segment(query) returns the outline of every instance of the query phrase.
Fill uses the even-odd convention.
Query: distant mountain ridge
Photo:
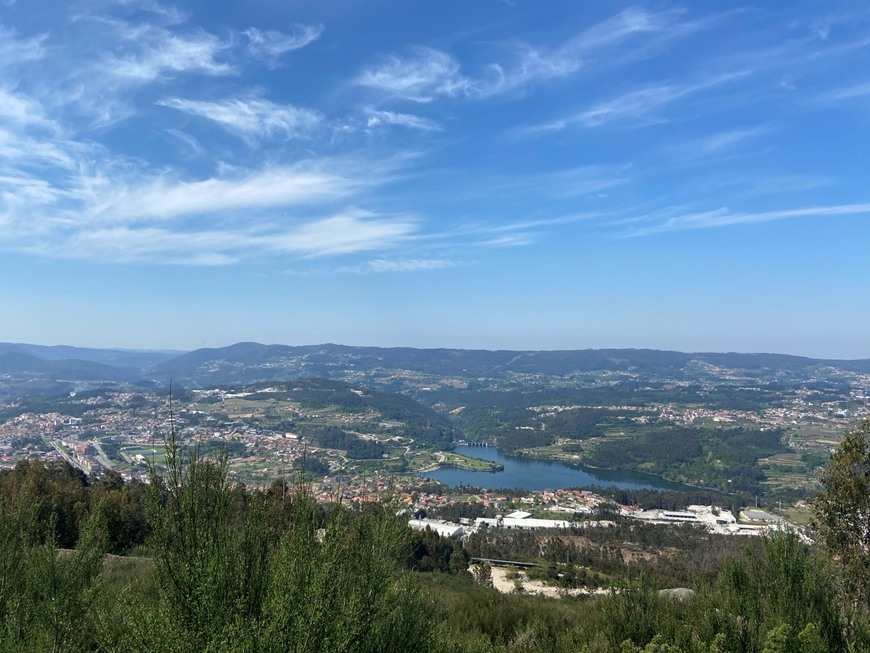
[[[135,372],[121,368],[90,361],[72,359],[46,360],[22,352],[6,352],[0,354],[0,374],[18,378],[25,377],[58,380],[97,381],[112,381],[117,382],[131,380]]]
[[[767,353],[692,353],[645,349],[596,349],[553,351],[480,350],[361,347],[331,344],[296,346],[241,342],[226,347],[198,349],[187,353],[134,351],[0,343],[0,374],[33,374],[40,377],[76,378],[77,372],[82,380],[136,380],[145,378],[165,382],[169,380],[193,386],[218,385],[311,377],[347,380],[387,376],[401,370],[423,375],[468,378],[508,378],[514,375],[566,376],[594,372],[619,372],[680,378],[691,368],[702,366],[738,370],[750,375],[809,374],[815,369],[827,367],[854,373],[870,373],[870,360],[836,360]]]
[[[644,349],[598,349],[550,351],[473,350],[358,347],[330,344],[307,346],[265,345],[249,342],[218,349],[199,349],[158,364],[152,371],[179,375],[206,368],[216,371],[215,366],[274,365],[282,361],[287,367],[320,375],[339,368],[370,369],[405,369],[428,374],[465,376],[499,376],[510,373],[565,375],[580,372],[603,371],[628,371],[666,373],[679,371],[695,360],[713,366],[745,370],[777,370],[794,371],[823,366],[829,366],[855,372],[870,373],[870,360],[828,360],[780,354],[708,353],[691,353]]]
[[[135,368],[137,369],[150,367],[182,353],[178,351],[157,351],[92,348],[86,348],[62,345],[50,346],[19,343],[0,343],[0,354],[11,353],[27,354],[47,361],[68,360],[87,361],[117,367]]]

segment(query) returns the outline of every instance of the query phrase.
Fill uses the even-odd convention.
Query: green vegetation
[[[865,420],[860,426],[848,433],[826,467],[821,480],[823,489],[816,498],[814,505],[817,517],[816,524],[828,548],[844,566],[848,589],[857,600],[865,603],[870,602],[870,420]]]
[[[242,398],[245,403],[269,402],[273,405],[296,405],[308,412],[315,411],[323,413],[335,408],[343,414],[362,415],[370,414],[380,419],[401,424],[403,434],[415,439],[419,444],[434,447],[447,446],[452,440],[452,428],[446,417],[404,395],[367,389],[361,390],[343,382],[318,379],[300,379],[291,383],[257,384],[246,389],[254,392]],[[390,427],[371,422],[367,424],[382,432],[388,432]]]
[[[386,452],[385,446],[372,439],[365,440],[336,427],[331,426],[305,430],[302,432],[318,446],[325,448],[342,450],[346,452],[348,458],[359,460],[368,459],[381,459]]]
[[[608,438],[585,450],[582,462],[595,466],[608,468],[623,467],[656,473],[670,479],[732,492],[757,493],[766,476],[756,464],[759,458],[789,451],[783,442],[783,435],[780,429],[753,430],[741,428],[711,429],[682,427],[684,428],[650,429],[631,437]]]
[[[229,486],[225,456],[211,462],[194,451],[188,456],[172,442],[166,452],[166,476],[153,475],[147,489],[146,512],[151,533],[147,549],[154,558],[127,573],[113,564],[103,571],[103,504],[94,505],[89,517],[83,515],[75,552],[58,551],[51,528],[55,517],[39,518],[43,503],[26,482],[17,497],[4,496],[0,506],[0,651],[307,651],[437,651],[437,612],[409,574],[400,570],[410,546],[410,532],[385,506],[351,515],[339,506],[323,511],[301,488],[294,492],[248,494]]]
[[[643,575],[620,581],[611,594],[596,599],[574,600],[553,600],[515,594],[501,594],[459,579],[436,577],[429,582],[430,590],[446,606],[448,627],[455,651],[614,652],[634,651],[687,653],[792,651],[796,653],[847,651],[850,645],[865,651],[868,642],[865,620],[850,632],[845,618],[849,612],[839,601],[833,577],[825,566],[800,543],[796,535],[781,535],[765,541],[760,551],[735,556],[711,582],[699,584],[693,597],[683,600],[658,595],[656,585]]]
[[[164,475],[153,473],[149,484],[128,485],[112,474],[94,483],[66,467],[24,462],[0,479],[0,651],[154,652],[391,651],[599,653],[805,653],[870,650],[870,599],[866,590],[868,555],[865,545],[870,457],[870,421],[848,434],[823,475],[824,490],[815,506],[826,549],[810,549],[796,533],[781,533],[749,544],[736,538],[718,538],[696,528],[629,524],[540,534],[483,530],[466,543],[408,530],[394,508],[373,505],[361,510],[315,504],[303,486],[292,489],[281,480],[262,492],[249,492],[228,482],[226,455],[210,459],[169,442]],[[558,599],[499,593],[491,587],[494,572],[483,565],[468,573],[471,557],[537,561],[543,566],[516,576],[518,585],[524,575],[564,589],[610,587],[602,596]],[[142,558],[103,557],[107,550],[130,546],[137,541]],[[143,515],[142,532],[122,540],[115,534],[135,524],[133,514]],[[677,585],[694,590],[676,596],[659,594],[660,589]]]
[[[443,459],[442,466],[474,471],[490,472],[503,470],[503,464],[463,455],[453,452],[448,452],[443,454]]]

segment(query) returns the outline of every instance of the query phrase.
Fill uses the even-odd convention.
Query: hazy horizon
[[[5,344],[47,347],[69,347],[89,349],[100,349],[116,351],[137,352],[172,353],[180,355],[200,349],[219,349],[233,345],[250,343],[267,346],[314,347],[335,345],[336,346],[389,349],[394,348],[407,348],[425,350],[433,350],[498,351],[537,352],[599,350],[638,350],[667,351],[688,354],[743,354],[747,355],[767,354],[793,356],[824,360],[866,360],[868,357],[854,357],[818,356],[780,351],[750,351],[699,349],[683,349],[648,347],[580,347],[568,349],[523,348],[471,347],[454,347],[444,346],[420,347],[412,345],[351,344],[339,342],[311,342],[307,343],[261,342],[250,340],[241,340],[221,345],[205,345],[201,347],[185,348],[170,347],[166,348],[152,347],[141,348],[122,346],[103,346],[81,345],[64,342],[51,344],[19,341],[0,341],[0,344]]]

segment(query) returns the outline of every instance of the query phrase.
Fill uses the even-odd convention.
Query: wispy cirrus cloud
[[[7,29],[0,25],[0,69],[43,59],[46,55],[45,41],[49,37],[45,34],[27,38],[20,38],[15,30]]]
[[[81,150],[75,143],[42,138],[23,133],[18,129],[11,130],[0,126],[0,161],[9,169],[53,168],[57,169],[70,170],[76,167]]]
[[[719,131],[674,144],[668,143],[663,147],[663,151],[669,154],[678,156],[680,166],[691,165],[697,165],[697,159],[705,157],[718,157],[731,154],[747,143],[755,141],[761,137],[774,131],[773,127],[766,125]]]
[[[20,126],[35,126],[46,127],[59,132],[59,126],[52,120],[47,117],[41,104],[32,98],[26,95],[15,93],[7,89],[0,87],[0,121]]]
[[[227,265],[265,255],[291,255],[312,258],[394,248],[411,236],[418,227],[416,219],[403,216],[384,216],[351,208],[343,212],[284,229],[251,229],[241,228],[176,230],[160,227],[124,225],[77,230],[63,239],[43,240],[26,244],[20,250],[47,257],[125,263],[148,263],[194,265]]]
[[[442,126],[434,121],[417,115],[405,113],[371,109],[366,109],[367,118],[366,123],[366,128],[370,129],[383,126],[399,126],[412,129],[431,132],[444,130]]]
[[[681,21],[678,11],[649,12],[634,8],[629,8],[555,46],[535,45],[520,41],[501,44],[500,57],[482,66],[476,75],[463,74],[460,61],[450,54],[430,47],[416,46],[408,56],[390,55],[376,64],[365,67],[353,81],[358,85],[382,92],[389,97],[422,103],[430,102],[439,97],[456,98],[484,98],[516,91],[531,84],[570,76],[580,70],[589,60],[597,58],[596,66],[601,67],[600,61],[609,49],[624,45],[627,40],[643,35],[666,34],[670,38],[677,38],[700,28],[699,24]]]
[[[512,45],[516,60],[513,64],[492,63],[486,66],[479,76],[473,77],[462,73],[460,62],[453,56],[445,52],[429,47],[414,47],[411,56],[403,57],[391,55],[376,65],[365,68],[354,80],[357,85],[379,91],[392,98],[427,104],[440,97],[455,98],[477,98],[488,97],[513,90],[531,81],[565,76],[579,69],[580,61],[573,57],[553,56],[538,49],[521,43]]]
[[[590,165],[559,169],[542,173],[530,173],[503,178],[495,178],[488,182],[485,180],[480,183],[481,191],[488,193],[502,193],[529,196],[546,196],[554,198],[574,198],[601,192],[628,182],[629,165]]]
[[[564,50],[593,51],[619,43],[628,37],[646,33],[655,33],[675,27],[680,14],[674,11],[650,12],[634,7],[629,7],[610,18],[602,21],[581,32],[562,46]]]
[[[118,51],[105,54],[105,71],[113,76],[133,82],[152,82],[167,74],[191,72],[213,76],[226,75],[235,72],[235,68],[231,63],[218,59],[231,48],[232,43],[202,30],[186,34],[175,33],[157,25],[129,25],[125,23],[114,23],[123,45]]]
[[[752,127],[754,128],[735,129],[716,133],[697,139],[688,145],[702,154],[713,154],[722,152],[771,131],[769,127]]]
[[[482,246],[489,247],[503,248],[512,247],[521,247],[534,244],[538,239],[538,235],[531,233],[517,233],[513,234],[507,234],[490,238],[477,243]]]
[[[365,68],[355,79],[356,84],[383,92],[390,96],[421,103],[427,103],[439,96],[455,97],[468,94],[473,83],[470,79],[461,74],[459,62],[451,55],[433,48],[418,46],[413,49],[413,54],[409,57],[389,56],[376,65]]]
[[[398,163],[396,159],[314,157],[283,164],[268,162],[245,166],[231,160],[210,174],[128,158],[82,136],[62,118],[78,117],[79,95],[48,92],[41,97],[0,85],[0,249],[47,257],[107,262],[206,265],[228,264],[264,257],[317,257],[390,250],[421,230],[418,217],[356,208],[353,201],[381,185]],[[92,48],[96,58],[81,96],[94,102],[104,92],[108,101],[124,97],[131,85],[112,82],[129,79],[146,88],[149,83],[168,81],[174,73],[227,74],[233,71],[228,42],[202,31],[178,35],[156,25],[134,26],[116,21],[103,22],[114,48],[101,43]],[[248,95],[219,101],[173,97],[158,101],[161,105],[210,122],[249,141],[268,138],[299,138],[317,127],[323,119],[317,112]],[[185,143],[194,153],[203,151],[199,142],[183,131],[161,125],[159,131]],[[378,115],[381,120],[413,126],[410,114]],[[429,127],[421,119],[416,128]]]
[[[465,266],[470,264],[469,262],[440,258],[386,259],[380,258],[366,261],[361,264],[353,266],[339,266],[334,272],[342,274],[355,274],[359,275],[385,273],[401,273],[440,270]]]
[[[435,246],[440,248],[457,249],[499,248],[531,245],[552,234],[555,230],[580,222],[593,220],[604,216],[600,211],[585,212],[544,217],[533,217],[503,222],[480,220],[476,221],[469,219],[461,225],[451,229],[417,235],[414,240],[418,245]],[[453,260],[440,258],[435,260]]]
[[[708,211],[687,213],[675,215],[660,223],[639,227],[622,235],[626,237],[636,237],[668,232],[703,229],[752,224],[791,219],[870,215],[870,203],[860,203],[828,206],[821,206],[758,212],[740,212],[724,208]]]
[[[824,93],[818,98],[824,102],[837,102],[853,100],[861,100],[870,98],[870,81],[866,81]]]
[[[256,98],[238,98],[219,101],[204,101],[176,98],[171,98],[159,101],[158,105],[175,109],[213,122],[225,129],[247,140],[257,138],[272,137],[297,138],[308,134],[322,122],[322,116],[314,111],[289,105],[280,105],[267,100]]]
[[[283,54],[300,49],[319,39],[324,30],[324,26],[320,24],[316,25],[307,25],[297,24],[292,32],[286,33],[273,30],[260,30],[256,28],[249,28],[242,33],[248,38],[247,52],[254,58],[262,61],[271,68],[277,67]]]
[[[493,234],[509,232],[528,231],[545,227],[561,226],[594,219],[602,216],[602,212],[586,212],[583,213],[564,215],[548,218],[542,218],[514,221],[498,225],[493,225],[487,228],[486,232]]]
[[[329,169],[322,163],[301,163],[290,166],[266,168],[254,171],[247,175],[228,178],[213,177],[194,181],[177,181],[172,174],[122,186],[117,179],[103,177],[92,179],[89,213],[96,219],[120,222],[141,219],[168,219],[184,216],[283,206],[315,204],[347,197],[360,188],[362,184],[373,183],[373,179],[356,178]]]
[[[526,130],[527,133],[558,131],[570,128],[595,128],[613,124],[635,126],[655,123],[665,120],[658,112],[679,101],[747,76],[750,72],[744,71],[734,72],[711,76],[701,81],[684,84],[661,84],[651,85],[629,91],[608,100],[602,101],[566,117],[541,124]]]
[[[197,156],[205,155],[205,149],[196,138],[188,134],[181,130],[169,128],[163,131],[167,134],[180,143],[186,148],[187,153]]]
[[[763,168],[740,166],[738,170],[727,171],[719,170],[707,175],[693,177],[688,183],[689,195],[706,198],[712,195],[726,194],[732,198],[750,198],[786,194],[792,197],[802,194],[813,194],[822,189],[836,186],[838,182],[836,178],[817,174],[791,174],[773,173]],[[688,160],[687,165],[692,166],[694,161]]]
[[[388,249],[409,238],[419,228],[418,219],[412,216],[381,216],[375,212],[352,209],[341,214],[308,222],[283,234],[274,234],[265,239],[264,244],[276,251],[291,253],[312,257],[353,253],[357,252]]]
[[[7,94],[0,98],[0,198],[0,248],[47,257],[125,263],[163,263],[193,265],[229,264],[264,256],[317,257],[390,250],[420,230],[420,222],[415,216],[385,214],[353,207],[336,212],[332,207],[378,185],[388,174],[393,162],[313,159],[283,166],[266,164],[250,170],[227,166],[221,174],[184,180],[179,170],[152,171],[138,162],[114,155],[96,144],[68,139],[42,124],[47,121],[39,103],[31,97]]]
[[[61,192],[45,180],[32,175],[20,174],[6,174],[0,176],[0,205],[7,207],[19,207],[25,210],[35,204],[49,204],[58,200],[61,196]],[[6,219],[6,227],[10,226],[11,220]]]
[[[672,40],[698,29],[699,24],[680,21],[680,12],[671,11],[651,12],[633,7],[629,7],[615,15],[592,26],[554,47],[521,43],[513,46],[517,56],[515,61],[504,64],[492,64],[491,68],[498,72],[497,80],[481,87],[482,95],[492,95],[512,91],[532,83],[570,76],[588,65],[598,70],[627,57],[623,52],[617,57],[613,57],[614,50],[625,47],[627,41],[633,41],[643,36],[666,35]],[[643,55],[643,48],[631,48],[629,58]]]

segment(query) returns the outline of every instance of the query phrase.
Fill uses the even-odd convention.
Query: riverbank
[[[437,461],[433,464],[417,470],[416,473],[421,474],[432,472],[442,469],[451,469],[474,472],[487,472],[494,473],[504,471],[504,465],[500,463],[457,453],[452,451],[437,453]]]
[[[445,454],[445,462],[448,455],[474,461],[475,468],[444,468],[431,472],[420,472],[425,476],[438,480],[450,486],[471,485],[488,489],[505,488],[530,490],[563,489],[578,487],[615,487],[628,490],[643,489],[684,490],[685,486],[663,480],[659,477],[638,472],[593,470],[579,468],[562,461],[543,460],[530,457],[505,456],[495,447],[458,447],[453,451]],[[488,468],[493,474],[479,474],[478,471],[487,471],[487,467],[480,466],[480,461],[501,465],[504,469]]]
[[[469,456],[454,452],[445,452],[443,461],[441,466],[444,467],[476,472],[499,472],[504,470],[504,465],[497,462]]]
[[[585,463],[581,457],[575,454],[555,453],[549,451],[550,446],[538,449],[519,449],[512,451],[508,455],[520,459],[544,462],[559,463],[580,471],[586,471],[603,476],[611,475],[617,477],[627,472],[659,479],[664,483],[672,484],[676,490],[681,491],[695,490],[715,492],[723,494],[733,494],[717,488],[695,484],[679,478],[672,478],[664,474],[630,467],[618,468],[603,467]]]

